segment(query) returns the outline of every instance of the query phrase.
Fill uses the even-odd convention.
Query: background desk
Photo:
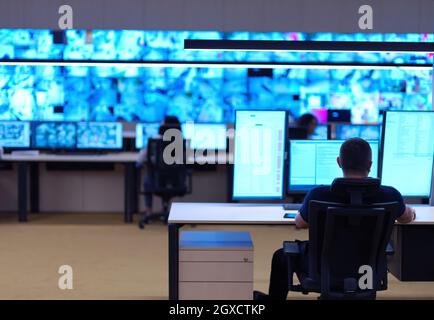
[[[282,218],[285,212],[280,204],[246,204],[224,203],[173,203],[171,207],[168,223],[169,235],[169,299],[174,300],[178,299],[179,247],[179,229],[186,224],[211,225],[281,225],[285,224],[289,225],[294,224],[294,220]],[[401,250],[397,243],[392,241],[395,249],[395,253],[392,259],[403,259],[414,267],[421,264],[425,263],[426,259],[430,261],[434,261],[434,211],[434,207],[420,206],[416,206],[417,218],[414,222],[408,225],[403,225],[397,224],[394,229],[394,233],[401,228],[406,228],[403,230],[410,230],[415,234],[427,227],[431,232],[431,237],[425,239],[425,246],[430,248],[430,251],[424,252],[423,255],[417,255],[418,260],[412,260],[402,255],[407,253]],[[396,239],[402,244],[403,240],[406,246],[413,246],[417,238],[409,237],[403,239],[399,233]],[[399,263],[391,261],[390,263],[397,267],[391,267],[391,273],[397,276],[397,272],[401,272]],[[432,269],[433,277],[430,281],[434,281],[434,263]]]
[[[135,162],[138,157],[138,152],[119,152],[121,153],[92,154],[46,154],[42,153],[34,155],[28,154],[4,154],[0,161],[11,163],[15,163],[16,169],[1,175],[3,188],[15,189],[2,195],[2,211],[6,207],[11,208],[5,211],[17,210],[19,221],[25,222],[29,211],[36,213],[40,211],[40,206],[45,210],[56,212],[107,212],[123,210],[125,223],[133,222],[133,213],[139,212],[142,203],[138,201],[138,194],[141,184],[141,173],[146,170],[138,172],[135,167]],[[202,199],[210,201],[224,201],[228,199],[229,171],[226,167],[226,163],[233,156],[217,153],[215,157],[197,155],[195,161],[201,163],[208,161],[219,165],[215,172],[210,171],[198,172],[194,176],[195,194],[188,197],[189,201],[196,201]],[[46,171],[39,165],[42,163],[49,163],[56,165],[66,166],[70,163],[75,166],[81,163],[88,164],[104,163],[109,164],[122,164],[121,171],[117,169],[99,173],[92,169],[86,169],[82,172],[76,168],[72,171],[52,172]],[[209,190],[204,186],[209,186],[209,178],[220,189],[220,193]],[[195,170],[204,168],[207,166],[194,165]],[[160,203],[158,200],[155,206],[157,211]],[[39,189],[46,191],[40,195]],[[53,200],[49,199],[49,195],[54,196]],[[188,162],[193,162],[191,156]]]
[[[27,221],[28,209],[28,191],[30,191],[30,208],[32,212],[39,212],[39,166],[34,164],[51,162],[76,163],[92,162],[93,163],[122,163],[124,167],[124,221],[131,224],[133,212],[137,210],[137,185],[135,165],[137,158],[137,153],[131,152],[122,152],[120,153],[113,153],[97,155],[70,155],[48,154],[26,155],[22,154],[18,155],[3,155],[2,161],[16,162],[18,167],[17,181],[18,187],[18,219],[21,223]],[[29,166],[30,168],[30,190],[28,189],[29,177]]]

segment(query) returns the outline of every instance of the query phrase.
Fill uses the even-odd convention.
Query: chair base
[[[145,225],[150,223],[152,221],[156,220],[163,221],[166,225],[167,223],[168,217],[168,213],[166,212],[159,212],[161,213],[156,213],[145,216],[142,217],[139,222],[138,225],[140,229],[144,229]]]

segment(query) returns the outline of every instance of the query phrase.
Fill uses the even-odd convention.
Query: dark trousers
[[[152,209],[153,203],[153,192],[154,188],[153,181],[153,177],[148,175],[148,176],[145,177],[144,182],[144,191],[145,207],[151,209]]]
[[[284,254],[283,249],[280,249],[275,252],[272,259],[272,262],[270,278],[269,293],[270,298],[276,300],[286,300],[288,292],[288,267],[290,262],[292,269],[298,276],[303,273],[308,274],[308,250],[307,241],[300,241],[300,246],[301,252],[299,256],[290,258]]]

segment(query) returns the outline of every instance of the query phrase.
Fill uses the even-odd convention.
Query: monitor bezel
[[[344,143],[346,140],[341,139],[337,140],[336,139],[320,140],[288,140],[288,153],[287,172],[287,181],[286,179],[287,186],[286,188],[288,196],[295,195],[304,195],[314,188],[321,186],[330,186],[328,185],[313,185],[310,189],[295,190],[291,190],[290,185],[291,187],[290,180],[291,170],[290,166],[291,162],[291,142],[301,142],[324,143]],[[379,175],[380,149],[380,140],[373,140],[371,139],[366,141],[371,144],[371,142],[378,142],[377,167],[377,178]]]
[[[77,122],[75,121],[32,121],[31,126],[31,148],[34,149],[42,151],[72,151],[77,150],[77,133],[78,135],[77,126]],[[35,127],[40,124],[44,124],[42,123],[50,123],[69,124],[73,124],[75,128],[75,139],[73,147],[69,148],[70,147],[38,147],[35,143]]]
[[[240,110],[235,110],[234,133],[233,161],[232,168],[231,194],[232,200],[284,200],[286,192],[286,188],[287,170],[285,170],[285,166],[287,162],[287,148],[288,144],[286,140],[287,135],[288,121],[287,110],[273,109],[274,110],[254,109],[244,109]],[[234,196],[235,166],[236,128],[236,121],[238,112],[274,112],[272,111],[280,112],[284,112],[284,128],[283,133],[284,135],[283,140],[283,149],[284,147],[283,157],[284,157],[282,162],[283,166],[282,185],[282,191],[280,196],[262,196],[264,197],[256,196]]]
[[[95,121],[78,121],[80,122],[76,122],[76,128],[77,132],[76,139],[75,149],[81,151],[122,151],[124,146],[123,139],[123,126],[122,122],[118,122],[112,121],[113,122],[107,121],[103,121],[99,122]],[[78,143],[78,139],[79,129],[80,124],[116,124],[121,127],[121,146],[117,148],[89,147],[90,148],[84,147],[79,147]]]
[[[382,184],[383,183],[382,178],[384,151],[385,134],[386,128],[387,114],[390,113],[434,113],[434,110],[385,110],[383,114],[383,121],[381,129],[381,141],[380,145],[379,152],[378,176]],[[434,181],[434,154],[433,156],[433,160],[431,174],[431,184],[429,190],[430,190],[428,195],[408,195],[400,194],[405,198],[419,198],[428,199],[434,195],[432,193]]]
[[[28,150],[31,148],[32,144],[32,132],[31,121],[11,120],[1,120],[0,123],[20,123],[27,124],[28,128],[28,139],[29,143],[28,146],[25,147],[21,146],[17,147],[3,146],[0,145],[0,149],[1,148],[7,152],[7,151],[20,150]]]

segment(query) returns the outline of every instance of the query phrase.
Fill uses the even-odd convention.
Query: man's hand
[[[298,213],[295,218],[295,224],[297,229],[307,229],[309,226],[307,222],[303,219],[300,213]]]
[[[399,223],[406,224],[411,222],[415,220],[416,218],[416,213],[415,209],[407,205],[406,204],[406,208],[404,214],[400,216],[397,220]]]

